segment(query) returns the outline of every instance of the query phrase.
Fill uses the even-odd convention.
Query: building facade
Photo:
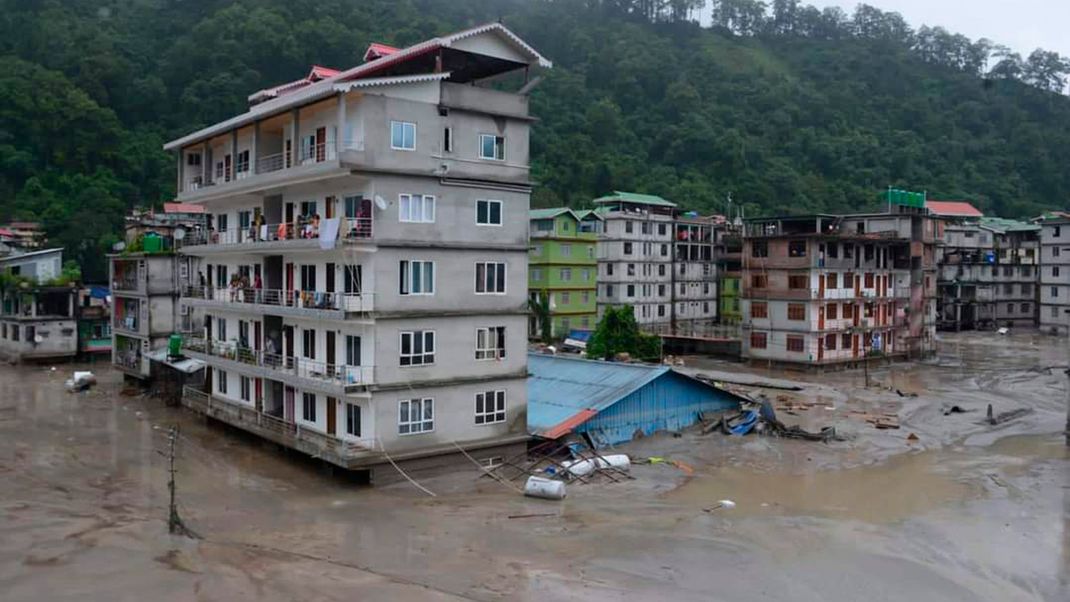
[[[151,374],[149,352],[166,347],[170,336],[177,332],[189,332],[199,323],[194,308],[179,303],[179,293],[198,282],[199,257],[176,254],[172,249],[155,253],[138,252],[109,255],[112,302],[111,306],[112,362],[117,369],[130,377],[147,380]]]
[[[548,297],[552,337],[565,337],[571,329],[591,330],[596,324],[597,259],[595,254],[598,234],[590,221],[583,223],[577,213],[567,208],[531,210],[530,215],[531,252],[529,259],[529,289],[531,297]],[[529,334],[539,336],[537,321],[533,315]]]
[[[872,355],[922,357],[935,351],[936,242],[941,230],[937,221],[921,212],[913,213],[895,213],[838,216],[828,215],[751,219],[744,223],[742,268],[743,356],[750,361],[816,366],[854,363]]]
[[[366,471],[374,481],[396,476],[390,460],[413,469],[432,466],[461,447],[478,460],[491,462],[526,445],[526,338],[528,315],[529,112],[525,87],[513,93],[486,86],[489,79],[510,72],[524,73],[550,63],[503,26],[495,22],[403,49],[376,46],[362,65],[340,72],[315,67],[307,78],[253,94],[246,113],[167,144],[179,155],[179,202],[203,205],[210,217],[204,238],[186,241],[181,252],[201,258],[206,285],[189,287],[181,301],[206,312],[204,332],[188,340],[187,353],[210,364],[204,391],[186,391],[185,405],[348,469]]]
[[[8,256],[0,259],[0,271],[4,274],[3,287],[0,291],[0,356],[12,361],[72,358],[78,354],[78,282],[61,282],[62,249],[56,248]]]
[[[1031,327],[1036,325],[1038,313],[1039,239],[1040,226],[1005,219],[982,217],[972,220],[949,223],[944,228],[943,244],[939,248],[938,309],[939,327],[950,330],[977,329],[992,329],[1000,327]]]
[[[1040,221],[1040,230],[1039,323],[1042,332],[1065,336],[1070,328],[1070,219],[1063,217],[1056,217]]]
[[[627,305],[632,307],[638,324],[646,331],[660,334],[693,333],[716,322],[718,301],[716,265],[713,256],[713,220],[692,215],[679,215],[676,204],[657,196],[617,191],[594,201],[596,212],[603,220],[598,243],[598,316],[603,315],[607,307]]]
[[[737,325],[741,323],[742,319],[741,301],[740,297],[742,270],[742,243],[741,228],[737,225],[725,223],[715,230],[716,242],[714,254],[717,262],[719,305],[719,323],[727,325]]]

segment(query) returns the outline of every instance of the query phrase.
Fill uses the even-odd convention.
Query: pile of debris
[[[522,479],[526,480],[524,491],[525,495],[550,499],[561,499],[565,496],[564,483],[588,484],[597,481],[615,483],[635,479],[629,472],[631,460],[626,454],[603,454],[599,452],[590,437],[584,433],[556,440],[550,439],[538,443],[521,454],[508,458],[494,468],[487,469],[480,478],[490,478],[506,484],[513,484]]]
[[[757,407],[745,408],[734,414],[723,414],[716,419],[708,420],[703,417],[702,435],[718,431],[728,435],[742,436],[751,433],[765,434],[785,438],[825,442],[847,440],[832,426],[823,427],[819,432],[810,432],[798,425],[788,426],[776,418],[776,410],[768,399],[762,398],[760,402],[754,402]]]

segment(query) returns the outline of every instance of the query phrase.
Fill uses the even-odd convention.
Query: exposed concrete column
[[[295,166],[299,164],[300,160],[300,135],[299,112],[299,108],[294,108],[291,112],[292,117],[291,124],[292,165]]]
[[[180,148],[177,153],[177,180],[176,191],[180,193],[183,192],[184,170],[184,150]]]
[[[256,174],[258,171],[257,165],[259,150],[260,128],[260,121],[258,120],[254,122],[252,142],[250,154],[250,170],[252,174]]]
[[[230,179],[235,181],[237,173],[236,169],[237,167],[237,154],[238,134],[237,129],[231,130],[231,148],[230,155],[231,159],[230,174]]]
[[[345,138],[347,134],[347,101],[345,92],[340,92],[338,96],[337,113],[337,119],[336,150],[340,153],[346,146]]]

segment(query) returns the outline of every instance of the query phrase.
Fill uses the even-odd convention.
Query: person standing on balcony
[[[201,295],[206,299],[208,298],[207,283],[205,275],[202,269],[198,272],[199,284]]]
[[[255,303],[259,304],[262,303],[262,287],[263,285],[261,276],[258,272],[254,277],[254,281],[253,283]]]
[[[257,241],[261,240],[261,233],[264,223],[264,216],[259,208],[254,208],[254,216],[252,222],[252,240]]]

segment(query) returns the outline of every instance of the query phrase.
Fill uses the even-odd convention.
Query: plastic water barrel
[[[177,333],[173,333],[169,338],[168,351],[169,356],[176,357],[181,355],[182,342],[183,340],[181,335]]]
[[[595,458],[562,462],[562,465],[573,475],[582,477],[596,470],[611,467],[626,470],[630,469],[630,458],[624,454],[613,454]]]
[[[560,500],[566,497],[566,488],[564,482],[544,478],[535,476],[530,476],[525,485],[524,492],[526,496],[545,499],[556,500]]]

